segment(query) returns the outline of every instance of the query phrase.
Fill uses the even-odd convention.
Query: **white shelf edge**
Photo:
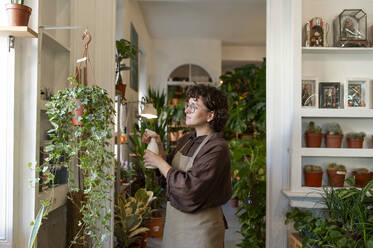
[[[302,47],[302,53],[305,54],[366,54],[373,53],[373,48],[368,47],[364,48],[360,47],[348,47],[344,48],[340,47]]]
[[[289,199],[289,203],[291,207],[306,208],[315,208],[319,209],[321,208],[325,208],[325,204],[321,203],[322,195],[322,188],[318,189],[319,188],[310,188],[306,191],[301,189],[300,191],[282,190],[282,193]]]
[[[373,109],[322,109],[312,108],[305,109],[307,108],[304,108],[300,109],[300,116],[303,117],[327,117],[332,118],[330,117],[341,118],[373,118]]]
[[[195,81],[197,82],[185,81],[167,81],[167,85],[170,86],[191,86],[197,84],[203,84],[210,85],[214,85],[214,82],[201,82]]]
[[[64,50],[66,52],[70,52],[70,47],[69,47],[65,45],[55,37],[51,34],[45,31],[42,33],[43,37],[43,41],[44,43],[44,39],[46,36],[48,40],[49,38],[49,41],[55,43],[56,46],[60,48],[60,50]]]
[[[301,156],[304,157],[358,157],[373,158],[373,149],[369,148],[358,149],[346,148],[301,148]]]
[[[62,184],[64,185],[59,185],[54,188],[54,194],[53,199],[51,199],[52,193],[53,188],[50,188],[45,191],[39,193],[38,199],[39,201],[42,200],[46,201],[47,200],[52,200],[51,204],[48,208],[49,213],[50,212],[62,206],[66,203],[68,190],[68,185],[66,184]]]

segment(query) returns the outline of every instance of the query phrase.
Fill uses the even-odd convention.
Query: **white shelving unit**
[[[301,108],[301,80],[294,85],[294,111],[291,153],[290,188],[283,189],[283,193],[288,197],[290,205],[294,207],[313,208],[319,208],[324,207],[320,203],[322,188],[304,187],[303,167],[308,164],[319,165],[323,167],[323,187],[328,185],[326,165],[331,162],[335,162],[346,165],[347,171],[347,177],[351,175],[351,169],[363,167],[373,170],[373,109],[349,108],[345,106],[339,109]],[[341,92],[344,93],[346,81],[351,78],[365,78],[373,80],[373,48],[308,47],[295,47],[296,55],[300,56],[301,65],[296,78],[317,78],[318,82],[341,82]],[[303,0],[301,4],[297,5],[300,9],[294,12],[301,13],[293,20],[299,20],[303,22],[296,25],[302,26],[302,35],[305,23],[315,17],[321,17],[331,26],[328,35],[328,44],[333,46],[333,20],[345,9],[363,9],[368,14],[368,28],[373,24],[373,3],[362,0],[353,1],[343,0],[331,0],[327,1],[315,0]],[[341,149],[325,148],[324,144],[319,148],[309,148],[305,147],[304,133],[310,121],[314,121],[316,125],[320,125],[325,132],[326,123],[335,122],[340,124],[344,134],[353,131],[357,132],[364,131],[367,135],[362,149],[348,149],[345,137]]]

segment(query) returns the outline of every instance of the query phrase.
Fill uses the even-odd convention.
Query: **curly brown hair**
[[[200,97],[203,103],[207,108],[210,111],[214,112],[214,116],[213,120],[208,123],[214,131],[218,132],[222,131],[228,119],[228,104],[226,95],[221,91],[215,87],[210,86],[201,84],[197,85],[193,85],[188,88],[186,93],[187,97],[187,102],[190,98],[197,99]]]

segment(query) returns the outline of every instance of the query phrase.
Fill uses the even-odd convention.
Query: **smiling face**
[[[208,122],[212,120],[214,116],[213,112],[208,110],[201,99],[201,97],[197,98],[199,99],[191,98],[190,98],[187,105],[185,109],[186,117],[186,125],[195,128],[209,126]]]

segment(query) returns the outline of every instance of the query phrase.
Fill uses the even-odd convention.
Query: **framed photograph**
[[[302,82],[301,97],[301,101],[302,107],[307,108],[317,108],[317,80],[316,78],[308,77],[303,77]]]
[[[341,103],[341,84],[338,82],[320,82],[319,87],[319,107],[322,108],[342,108]]]
[[[371,100],[371,88],[370,84],[371,84],[370,80],[366,79],[348,79],[346,85],[346,93],[345,91],[346,99],[346,104],[347,108],[371,108],[372,101]]]

